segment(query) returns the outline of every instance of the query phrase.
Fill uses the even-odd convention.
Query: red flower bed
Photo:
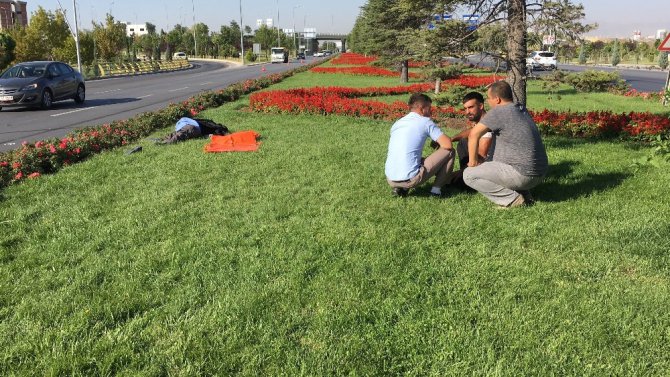
[[[423,92],[432,88],[432,84],[414,84],[416,85],[393,87],[347,88],[341,87],[322,87],[276,91],[268,91],[255,93],[250,96],[250,109],[258,112],[298,114],[303,113],[326,115],[332,114],[339,115],[358,116],[389,120],[397,118],[407,113],[407,104],[398,100],[392,104],[376,101],[367,101],[356,98],[361,96],[388,95],[417,92]],[[435,118],[454,117],[458,112],[452,108],[443,108],[433,107]]]
[[[338,73],[354,75],[379,76],[388,77],[395,77],[399,76],[399,73],[387,69],[375,67],[363,66],[357,67],[316,67],[311,69],[310,71],[316,73],[327,73],[336,74]],[[418,78],[422,76],[416,73],[410,72],[409,75],[410,78]]]
[[[327,115],[331,114],[368,117],[376,119],[392,120],[398,118],[408,111],[406,103],[398,101],[391,104],[375,101],[365,101],[356,97],[380,95],[391,95],[416,92],[424,92],[432,89],[432,84],[427,83],[407,86],[358,88],[324,87],[278,91],[270,91],[255,93],[250,96],[250,107],[252,111],[293,114],[304,113]],[[540,112],[530,112],[541,131],[545,134],[551,134],[581,137],[615,137],[619,136],[636,137],[645,137],[670,132],[670,117],[645,113],[616,114],[604,111],[582,113],[560,112],[545,110]],[[456,117],[461,113],[452,108],[434,107],[433,114],[436,119]],[[469,85],[478,85],[487,79],[490,83],[491,77],[485,77],[474,79],[466,78],[456,79]]]
[[[430,65],[430,62],[424,61],[410,61],[409,60],[408,65],[410,68],[422,68],[426,67]]]
[[[366,56],[355,53],[344,53],[336,58],[331,60],[331,63],[337,65],[366,65],[377,60],[377,57],[373,56]]]
[[[656,114],[633,112],[626,114],[617,114],[607,111],[599,111],[583,113],[560,112],[545,110],[540,112],[530,112],[538,127],[546,134],[553,134],[582,137],[625,136],[635,137],[656,135],[670,132],[670,118]]]

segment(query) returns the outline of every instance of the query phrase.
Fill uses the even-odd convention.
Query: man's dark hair
[[[513,102],[513,93],[511,88],[509,84],[504,80],[500,80],[493,83],[488,87],[490,91],[493,96],[501,99],[507,102]]]
[[[482,94],[478,92],[468,92],[464,97],[462,101],[463,105],[464,104],[469,101],[474,99],[478,102],[480,103],[484,103],[484,98]]]
[[[426,94],[420,93],[415,93],[410,96],[408,103],[410,109],[418,108],[416,107],[422,108],[433,105],[432,104],[432,99],[428,96]]]

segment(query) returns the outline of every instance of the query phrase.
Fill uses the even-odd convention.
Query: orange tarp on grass
[[[210,143],[206,144],[204,148],[205,152],[220,152],[243,151],[254,151],[258,150],[260,143],[256,141],[260,135],[254,131],[248,130],[250,131],[242,131],[223,136],[217,135],[212,135]]]

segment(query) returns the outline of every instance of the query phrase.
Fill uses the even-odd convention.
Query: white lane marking
[[[174,90],[169,90],[169,92],[174,92],[184,90],[189,89],[189,87],[182,87],[184,88],[172,89]]]
[[[3,146],[12,146],[17,144],[14,142],[7,142],[9,143],[4,143]]]
[[[211,84],[214,82],[209,81],[207,82],[199,84],[202,86]]]
[[[139,99],[147,98],[153,96],[153,94],[149,94],[149,95],[142,96],[140,97],[136,97]]]
[[[66,112],[55,114],[51,115],[51,117],[56,117],[60,116],[74,113],[78,112],[85,111],[97,108],[99,106],[93,106],[91,107],[83,108]]]
[[[100,92],[96,92],[93,94],[103,94],[107,93],[120,91],[122,89],[112,89],[114,90],[109,90]]]

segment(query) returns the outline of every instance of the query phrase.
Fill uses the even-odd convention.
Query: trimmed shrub
[[[627,85],[618,72],[606,72],[600,71],[588,70],[580,73],[572,73],[565,76],[564,82],[573,86],[578,92],[591,92],[606,91],[615,87],[618,90],[625,90]]]

